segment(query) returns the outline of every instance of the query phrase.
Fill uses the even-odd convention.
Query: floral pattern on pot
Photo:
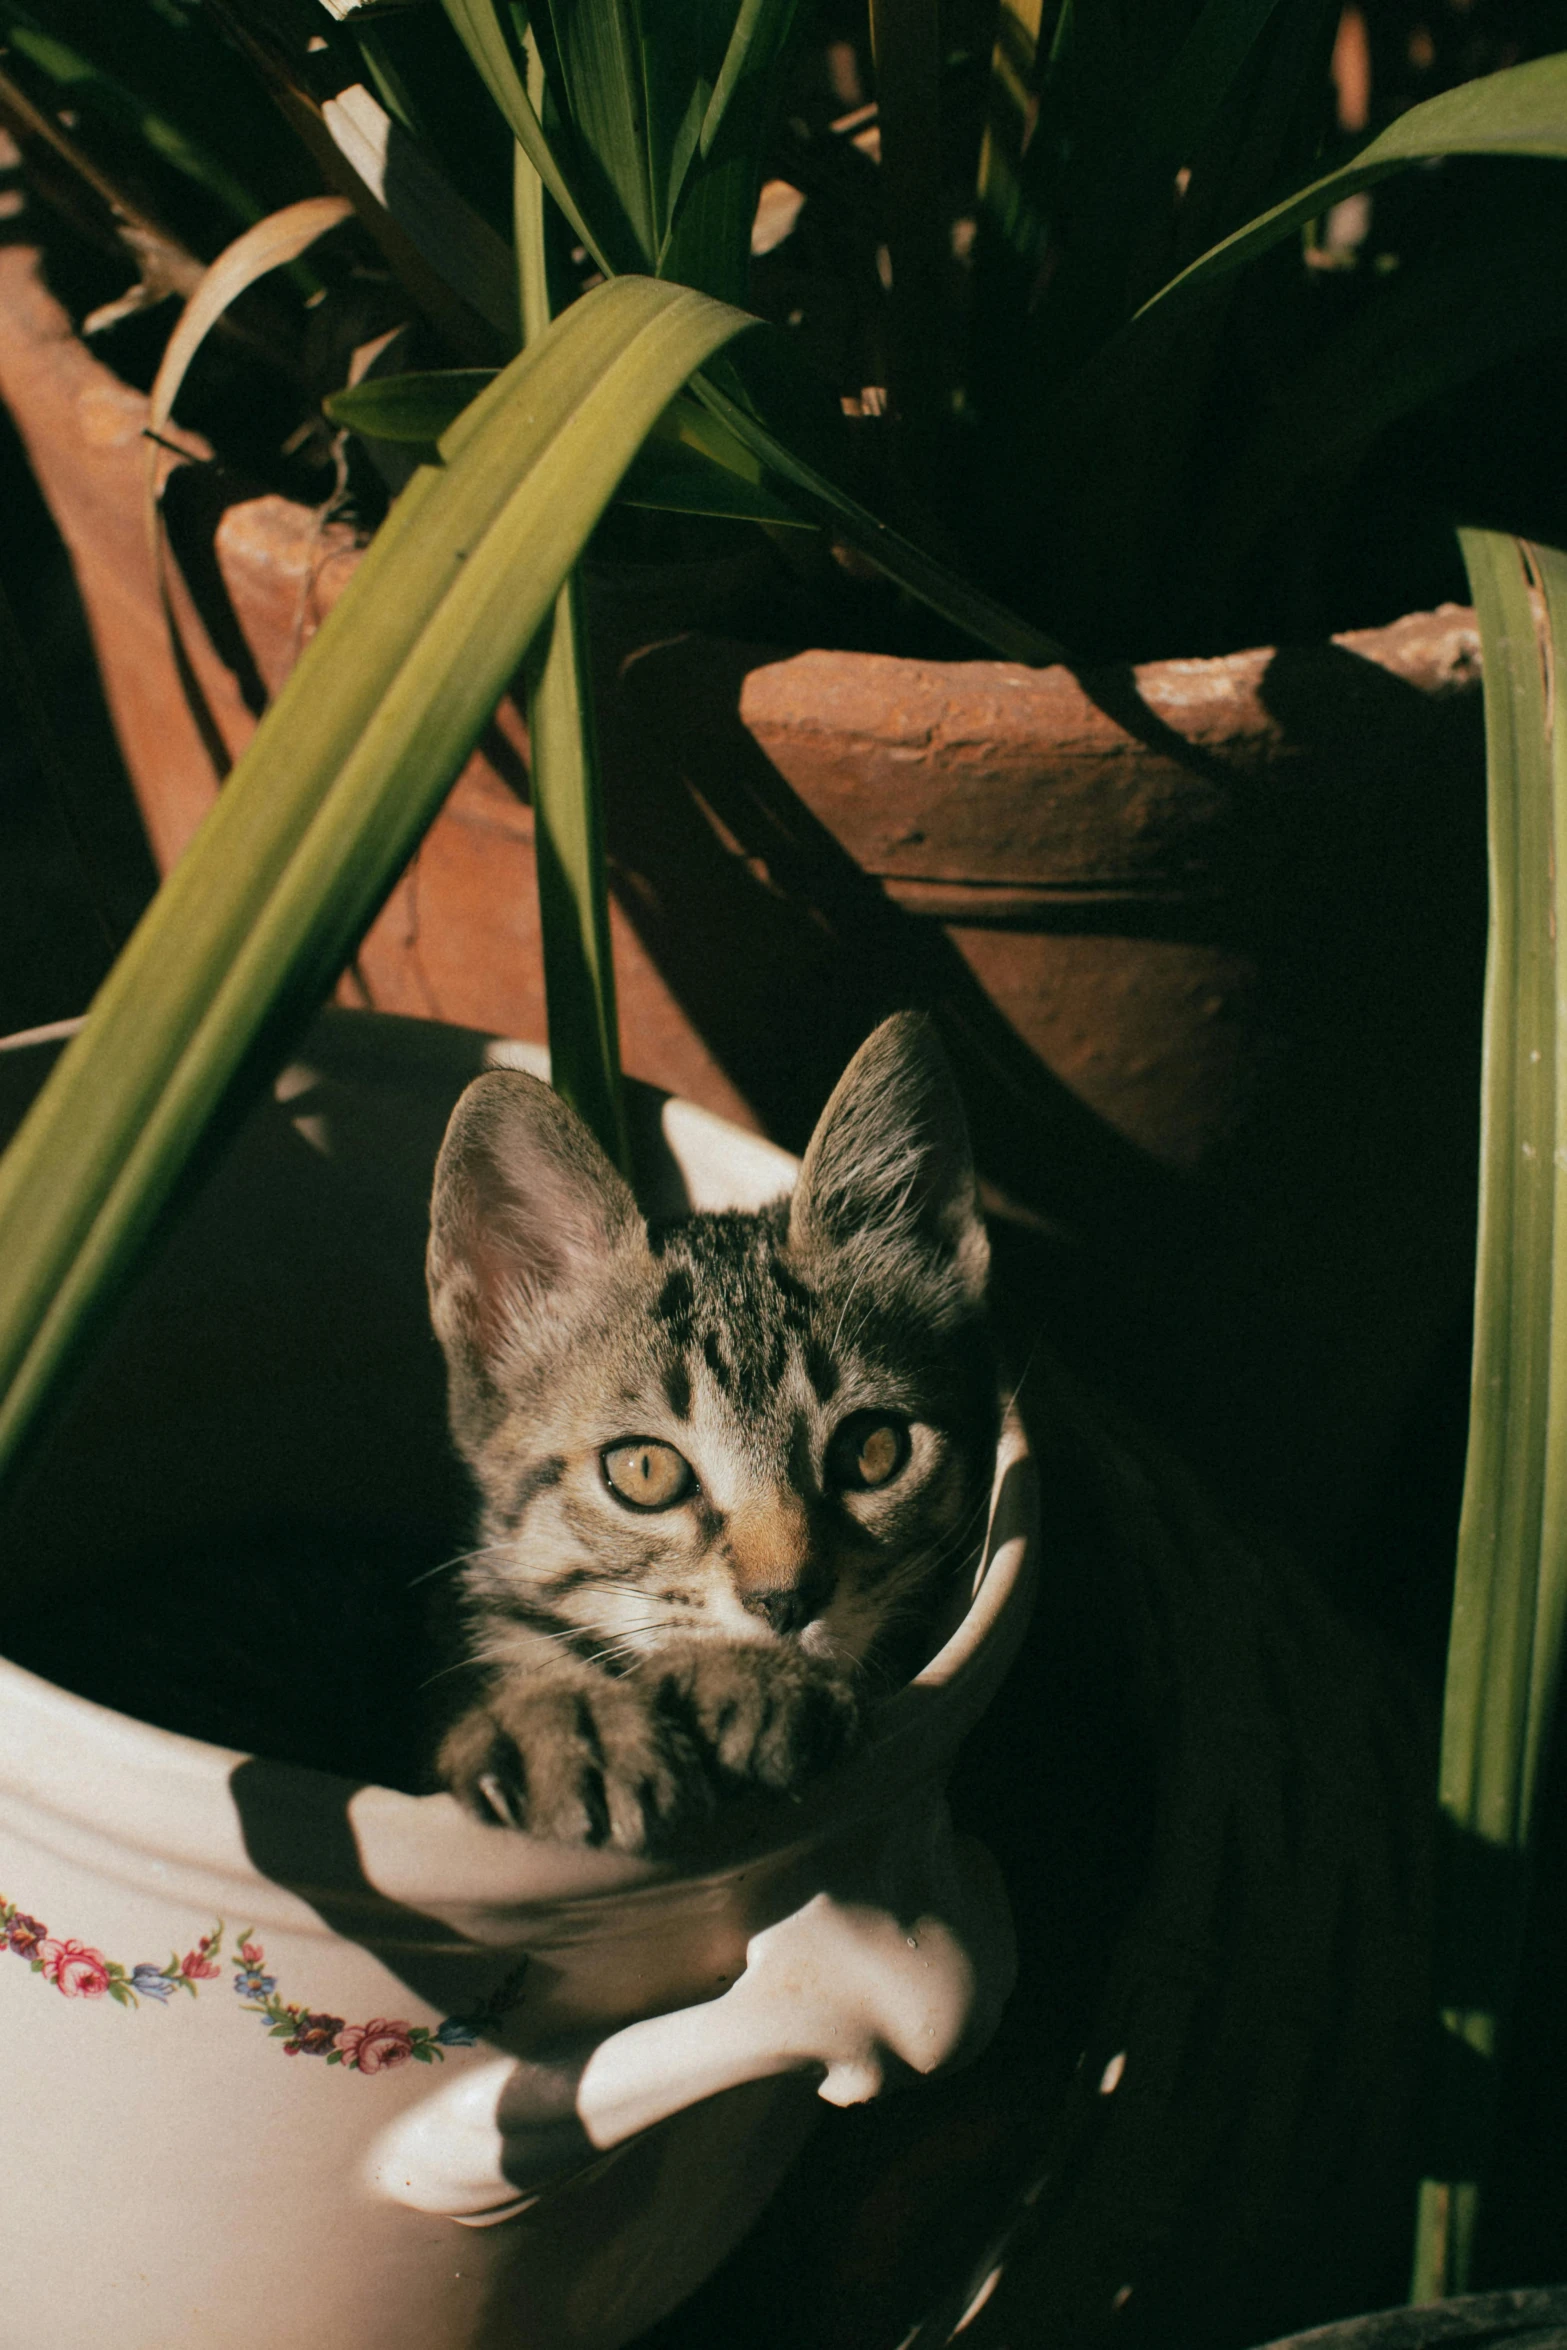
[[[526,1958],[504,1978],[479,2009],[431,2027],[382,2017],[358,2024],[280,1998],[275,1976],[267,1972],[264,1948],[247,1928],[237,1939],[231,1956],[233,1989],[246,2012],[259,2016],[287,2055],[319,2056],[329,2065],[368,2075],[394,2070],[409,2061],[442,2062],[448,2048],[473,2046],[481,2035],[518,2004],[527,1968]],[[123,2007],[138,2007],[145,1999],[164,2006],[180,1991],[197,1996],[201,1984],[221,1978],[225,1927],[221,1920],[182,1956],[175,1952],[164,1967],[146,1960],[128,1968],[81,1941],[53,1937],[43,1923],[0,1894],[0,1949],[18,1957],[67,1999],[108,1998]]]

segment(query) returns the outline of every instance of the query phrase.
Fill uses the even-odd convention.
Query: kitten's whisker
[[[418,1685],[421,1691],[431,1688],[440,1680],[456,1673],[475,1670],[475,1659],[465,1657],[457,1659],[425,1677]]]
[[[1042,1335],[1035,1338],[1025,1362],[1016,1379],[1011,1386],[1007,1398],[1009,1408],[1015,1408],[1027,1380],[1034,1368],[1044,1344]]]
[[[603,1662],[636,1661],[645,1657],[648,1652],[635,1645],[635,1641],[629,1638],[609,1643],[584,1661],[594,1665]]]
[[[411,1579],[408,1588],[413,1589],[437,1576],[490,1555],[504,1546],[495,1544],[488,1544],[455,1556],[425,1570]]]

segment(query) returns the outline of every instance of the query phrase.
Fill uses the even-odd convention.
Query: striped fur
[[[822,1116],[794,1196],[759,1214],[704,1214],[649,1232],[621,1179],[549,1089],[512,1071],[481,1077],[457,1106],[437,1173],[429,1264],[433,1316],[448,1357],[453,1428],[483,1498],[479,1547],[461,1568],[460,1598],[471,1688],[441,1748],[441,1774],[470,1808],[544,1836],[640,1849],[668,1845],[728,1787],[791,1791],[841,1751],[867,1690],[917,1661],[936,1603],[979,1540],[996,1430],[995,1372],[982,1302],[987,1253],[960,1104],[935,1036],[923,1020],[900,1015],[862,1047]],[[674,1449],[691,1474],[672,1507],[634,1508],[612,1485],[606,1455],[631,1442]],[[872,1489],[856,1481],[858,1431],[895,1431],[897,1470]],[[895,1448],[880,1436],[877,1473]]]

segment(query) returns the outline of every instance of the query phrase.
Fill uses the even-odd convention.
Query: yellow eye
[[[891,1482],[906,1464],[910,1453],[909,1425],[901,1418],[877,1412],[864,1412],[852,1415],[835,1431],[828,1453],[829,1472],[838,1485],[854,1490],[875,1490]]]
[[[627,1439],[606,1448],[600,1457],[605,1479],[617,1498],[635,1508],[654,1511],[670,1508],[687,1496],[695,1482],[689,1464],[675,1448],[651,1439]]]

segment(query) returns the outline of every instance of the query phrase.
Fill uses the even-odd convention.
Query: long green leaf
[[[1037,124],[1037,95],[1034,89],[1043,0],[1001,0],[987,86],[986,107],[975,192],[986,220],[996,232],[1001,246],[1020,268],[1032,272],[1043,257],[1047,230],[1032,192],[1025,184],[1023,158]]]
[[[535,857],[552,1081],[629,1178],[632,1172],[620,1070],[617,1008],[608,898],[606,849],[588,642],[582,616],[579,573],[574,569],[560,589],[552,619],[531,650],[527,666],[530,790],[535,823]],[[515,151],[514,207],[520,305],[526,345],[541,344],[551,325],[543,184],[520,145]],[[537,63],[533,65],[534,96],[541,95]]]
[[[629,504],[768,522],[821,524],[855,546],[899,585],[1002,656],[1042,666],[1067,657],[1060,645],[969,584],[962,576],[892,529],[770,433],[757,417],[706,379],[674,402],[625,478],[622,494]],[[371,382],[330,396],[324,405],[332,420],[375,436],[418,444],[437,439],[487,379],[484,370],[454,370]]]
[[[699,150],[704,156],[712,152],[746,84],[756,84],[775,71],[795,14],[796,0],[741,0],[727,47],[700,125]],[[679,186],[671,183],[671,210],[678,201]]]
[[[658,39],[633,40],[628,0],[586,0],[557,8],[541,0],[529,25],[529,41],[542,55],[559,116],[545,136],[540,98],[496,0],[442,0],[449,16],[538,176],[603,270],[638,266],[625,249],[655,243],[641,258],[685,278],[685,247],[662,249],[660,195],[685,134],[690,90],[699,82],[700,51],[711,38],[706,11],[661,20]],[[679,438],[788,503],[809,521],[829,528],[913,596],[1001,656],[1041,665],[1066,658],[1061,645],[970,585],[958,572],[871,513],[822,467],[786,445],[765,420],[773,408],[706,378],[692,388],[711,419],[707,434],[685,419]],[[715,72],[741,82],[733,44],[744,28],[750,41],[743,72],[753,101],[788,27],[785,0],[769,0],[767,10],[739,11]],[[716,154],[744,111],[733,92],[715,117],[716,83],[703,122],[711,116]],[[795,440],[799,403],[786,398],[776,404]],[[764,339],[785,360],[788,339],[770,330]]]
[[[9,1466],[74,1351],[131,1269],[204,1134],[249,1069],[315,1003],[392,884],[541,624],[642,438],[688,375],[750,320],[687,289],[625,278],[579,301],[472,404],[445,438],[442,467],[422,470],[397,502],[341,600],[307,650],[185,857],[163,887],[0,1165],[0,1458]]]
[[[160,501],[166,464],[162,441],[190,367],[205,340],[239,296],[272,271],[296,261],[314,243],[351,215],[352,208],[343,196],[315,196],[290,205],[252,225],[219,254],[194,287],[166,347],[150,390],[144,476],[144,520],[161,608],[181,689],[216,776],[221,780],[229,772],[229,753],[186,646],[180,619],[171,595]]]
[[[374,378],[328,395],[322,406],[331,421],[373,439],[422,446],[435,445],[474,399],[496,378],[495,369],[445,369]]]
[[[961,575],[892,528],[787,446],[756,416],[707,377],[697,377],[691,392],[727,440],[740,442],[802,513],[834,532],[907,592],[1005,659],[1047,666],[1070,658],[1059,643],[974,587]],[[716,434],[712,446],[715,454],[724,441]]]
[[[534,0],[529,13],[529,45],[540,57],[554,104],[548,126],[563,169],[608,250],[635,253],[634,268],[655,270],[663,228],[660,176],[655,158],[675,126],[660,119],[673,100],[674,60],[686,50],[687,12],[668,11],[659,44],[645,44],[639,36],[634,0],[572,0],[558,8],[548,0]],[[530,98],[543,118],[543,95],[530,83]]]
[[[629,1177],[632,1172],[619,1064],[618,1020],[609,916],[601,786],[579,575],[574,571],[560,591],[552,617],[527,664],[530,778],[552,1085],[586,1121],[607,1153]]]
[[[1482,77],[1414,106],[1338,168],[1304,185],[1210,248],[1170,280],[1140,310],[1139,318],[1178,295],[1201,291],[1344,198],[1418,163],[1458,154],[1476,154],[1567,158],[1567,53],[1559,53]]]
[[[443,0],[447,15],[506,122],[583,245],[601,271],[634,270],[638,262],[634,251],[619,248],[613,256],[583,212],[561,168],[528,91],[525,74],[499,11],[490,0]]]
[[[661,418],[622,481],[618,502],[639,508],[763,522],[779,527],[810,527],[796,510],[766,488],[761,465],[736,441],[729,461],[721,463],[700,446],[705,412],[683,395]],[[375,379],[328,396],[323,405],[330,420],[369,437],[429,450],[494,376],[494,370],[444,370]]]
[[[751,230],[755,214],[763,136],[776,94],[779,71],[796,18],[796,0],[739,0],[727,41],[710,82],[706,53],[691,78],[691,104],[666,161],[666,222],[659,255],[659,272],[726,298],[744,302],[748,292]],[[659,170],[664,157],[655,155],[652,168]]]
[[[1440,1899],[1437,1988],[1445,2039],[1436,2139],[1441,2162],[1421,2185],[1413,2289],[1417,2301],[1466,2290],[1495,2104],[1497,2066],[1523,1931],[1530,1838],[1542,1754],[1561,1681],[1567,1606],[1567,1025],[1557,876],[1567,868],[1567,737],[1557,699],[1567,668],[1567,557],[1490,532],[1460,534],[1482,632],[1489,778],[1491,918],[1485,1009],[1481,1186],[1471,1418],[1442,1730],[1440,1801],[1446,1841]],[[1543,589],[1546,626],[1543,644],[1530,598],[1530,568]]]
[[[735,470],[720,465],[681,439],[681,404],[677,404],[651,436],[623,480],[619,496],[621,505],[652,511],[706,516],[715,519],[757,522],[776,529],[810,530],[816,526],[759,479],[754,482]]]
[[[107,72],[71,44],[29,20],[25,11],[7,7],[0,9],[0,28],[13,47],[77,104],[86,107],[120,131],[130,133],[156,155],[216,199],[233,218],[243,224],[256,220],[264,207],[205,141]]]
[[[1139,148],[1153,153],[1162,168],[1190,160],[1228,96],[1246,60],[1281,0],[1209,0],[1161,81],[1146,103],[1133,135]]]
[[[361,83],[345,88],[322,105],[321,120],[338,151],[369,195],[440,278],[481,318],[497,331],[508,351],[517,343],[516,295],[511,253],[490,225],[463,200],[449,179],[422,147]]]
[[[1236,459],[1209,511],[1203,535],[1207,566],[1224,573],[1244,556],[1293,492],[1313,474],[1361,452],[1384,428],[1499,362],[1557,333],[1567,298],[1567,192],[1507,235],[1485,235],[1441,250],[1404,271],[1280,388],[1275,405]]]

